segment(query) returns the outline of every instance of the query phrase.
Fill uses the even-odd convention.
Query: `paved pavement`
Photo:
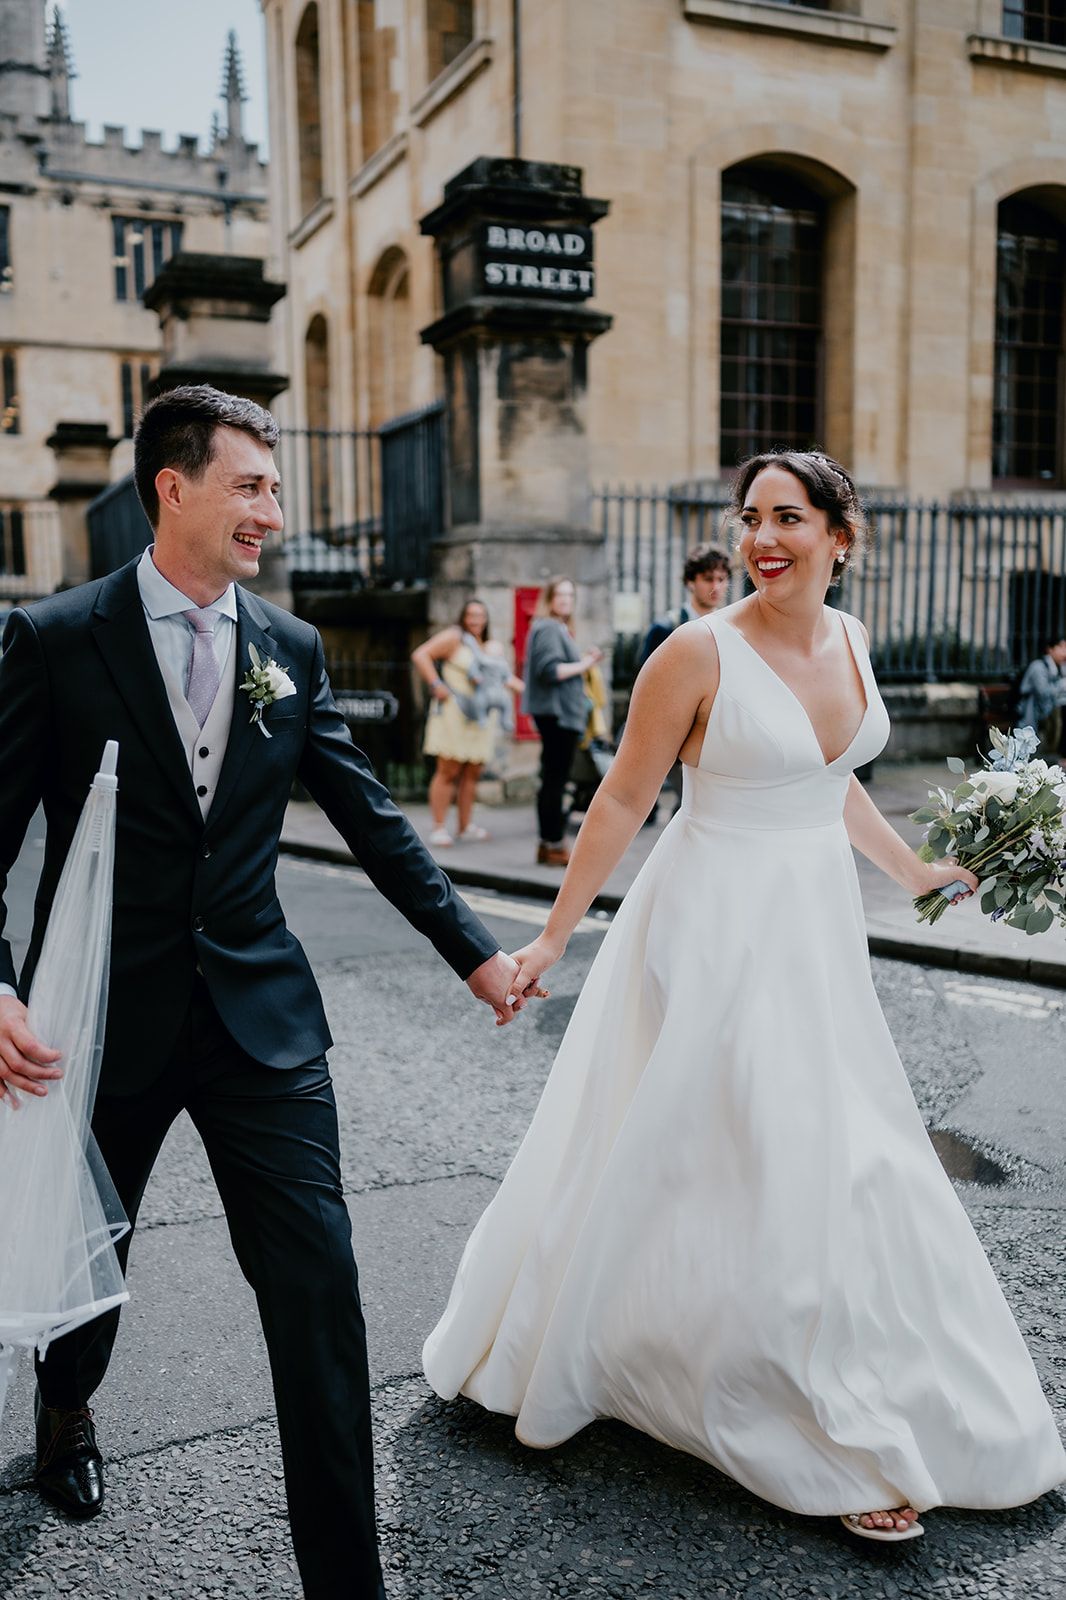
[[[464,1240],[517,1148],[600,937],[594,921],[576,936],[553,978],[552,997],[500,1032],[420,938],[349,868],[288,858],[279,867],[280,895],[320,979],[337,1044],[330,1060],[338,1094],[344,1169],[370,1332],[381,1530],[390,1600],[632,1600],[972,1600],[1062,1600],[1066,1592],[1066,1501],[1055,1492],[1031,1507],[990,1515],[942,1511],[927,1516],[927,1539],[893,1551],[860,1546],[829,1520],[787,1516],[717,1473],[618,1424],[596,1424],[556,1451],[530,1452],[515,1443],[512,1424],[466,1403],[441,1404],[420,1377],[420,1346],[443,1306]],[[88,1526],[73,1525],[41,1503],[31,1486],[30,1388],[25,1371],[11,1397],[0,1448],[0,1594],[7,1600],[206,1600],[293,1600],[300,1592],[289,1550],[270,1388],[253,1300],[234,1264],[217,1194],[193,1128],[182,1116],[169,1137],[149,1189],[131,1257],[131,1296],[112,1369],[95,1402],[110,1469],[107,1512]],[[1061,990],[876,959],[875,981],[926,1121],[956,1175],[960,1194],[997,1271],[1066,1432],[1066,1313],[1061,1292],[1066,1256],[1066,1098],[1061,1092],[1066,1006]],[[544,904],[470,890],[468,897],[506,947],[528,940]],[[12,882],[12,932],[23,947],[40,844],[32,838]]]
[[[917,922],[909,895],[857,854],[871,954],[1066,987],[1066,933],[1057,927],[1044,936],[1032,937],[984,917],[975,898],[960,904],[932,925]],[[458,884],[551,899],[561,880],[561,870],[536,865],[536,825],[532,806],[482,807],[476,817],[493,835],[487,842],[434,849],[435,856]],[[951,777],[944,764],[927,762],[911,765],[878,765],[866,788],[896,829],[913,843],[920,842],[921,830],[909,821],[909,814],[924,802],[930,786],[945,785]],[[292,853],[341,863],[353,860],[343,840],[313,802],[295,802],[289,807],[282,848]],[[659,823],[642,828],[596,903],[607,910],[615,909],[644,862],[670,815],[666,800]],[[433,825],[426,805],[411,804],[404,807],[426,841]]]

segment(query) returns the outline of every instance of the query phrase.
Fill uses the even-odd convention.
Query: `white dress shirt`
[[[144,551],[137,569],[137,581],[154,651],[162,672],[168,669],[185,690],[191,665],[194,631],[181,613],[195,608],[195,603],[169,582],[156,568],[150,547]],[[230,669],[236,633],[237,607],[233,583],[206,609],[216,613],[213,647],[222,679]]]

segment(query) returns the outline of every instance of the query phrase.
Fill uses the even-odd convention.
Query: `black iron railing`
[[[872,534],[869,549],[830,593],[830,602],[857,615],[868,628],[877,673],[887,681],[961,680],[979,682],[1010,677],[1042,651],[1048,637],[1066,628],[1066,505],[1009,503],[951,504],[871,498],[865,506]],[[596,495],[598,523],[608,541],[616,617],[616,666],[621,677],[629,676],[644,627],[684,599],[679,574],[691,546],[713,540],[733,546],[736,537],[726,521],[727,491],[721,484],[673,489],[604,490]],[[732,599],[745,592],[740,572],[734,577]]]
[[[50,499],[13,504],[0,503],[0,614],[8,609],[8,603],[31,600],[50,594],[59,586],[63,575],[63,554],[58,505]]]
[[[335,699],[347,723],[355,743],[365,752],[378,774],[397,798],[424,798],[427,765],[419,756],[423,721],[422,698],[416,687],[414,670],[409,660],[361,659],[331,653],[326,662]]]
[[[429,546],[445,529],[443,406],[439,402],[372,430],[283,429],[277,449],[286,522],[285,549],[294,587],[351,589],[379,585],[426,583],[429,576]]]

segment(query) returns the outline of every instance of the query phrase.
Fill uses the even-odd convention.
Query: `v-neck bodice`
[[[685,768],[684,812],[693,819],[747,827],[805,828],[840,821],[851,772],[880,754],[888,737],[889,723],[858,622],[844,612],[839,615],[864,688],[866,707],[849,747],[827,762],[808,714],[796,694],[740,632],[719,615],[704,619],[719,648],[720,679],[697,766]]]

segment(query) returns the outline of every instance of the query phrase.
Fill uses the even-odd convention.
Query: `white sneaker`
[[[453,843],[453,839],[445,827],[438,827],[433,830],[429,836],[428,841],[431,846],[438,847],[450,847]]]
[[[458,835],[458,842],[463,843],[487,842],[491,837],[489,831],[477,825],[471,824]]]

